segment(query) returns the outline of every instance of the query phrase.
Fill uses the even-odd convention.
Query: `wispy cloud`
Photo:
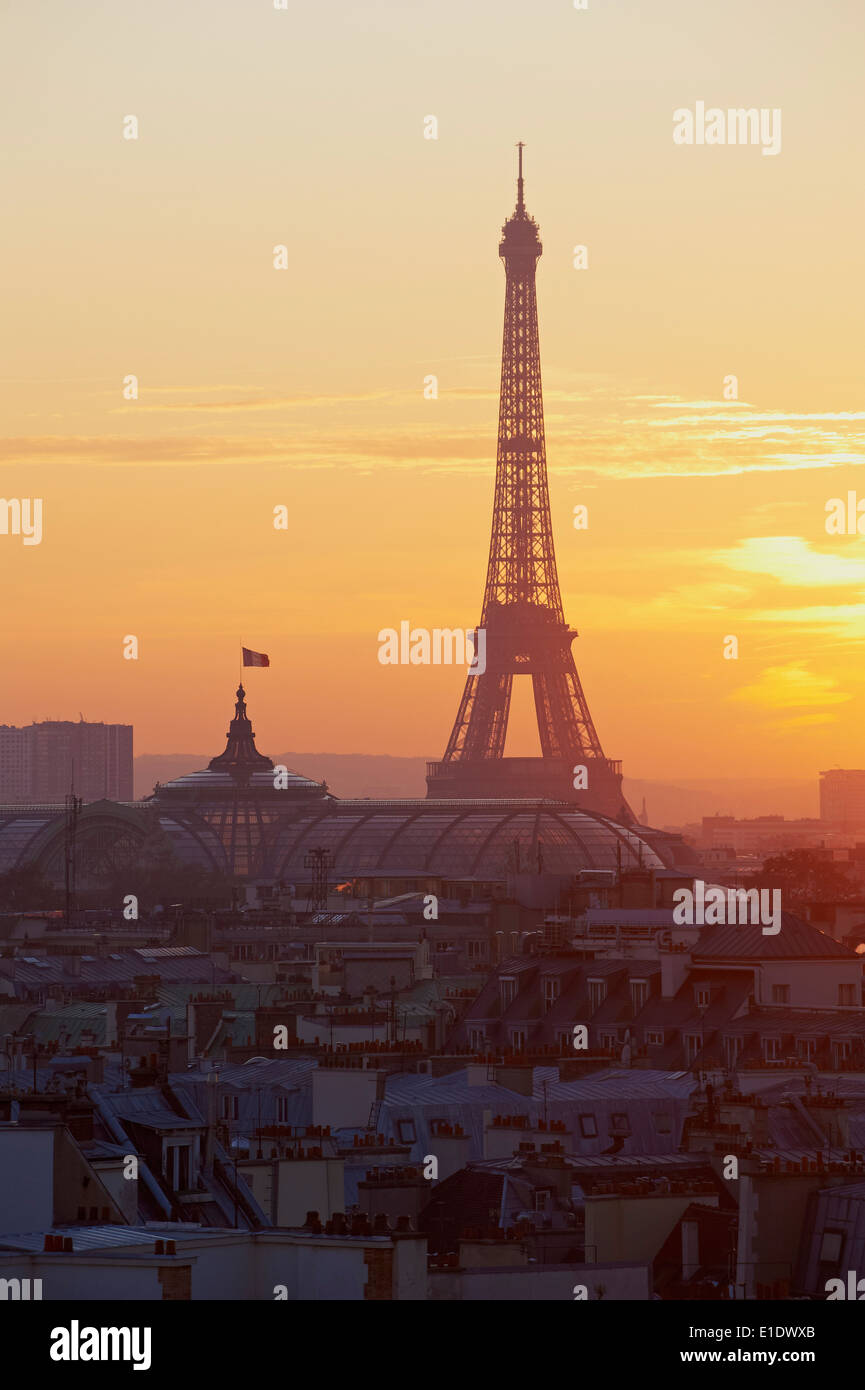
[[[771,711],[794,709],[825,711],[825,707],[842,704],[853,698],[850,693],[840,690],[834,678],[811,672],[804,663],[794,661],[783,665],[764,668],[756,682],[738,688],[728,695],[728,700],[747,704]],[[824,718],[829,719],[832,715],[824,714]]]
[[[11,462],[63,457],[107,465],[230,463],[237,460],[286,461],[297,467],[389,468],[459,472],[492,471],[495,460],[495,388],[439,382],[439,399],[424,402],[420,386],[325,394],[268,392],[228,386],[149,390],[140,401],[109,406],[111,417],[124,416],[135,436],[86,434],[19,436],[0,441],[4,459]],[[560,380],[546,392],[548,468],[571,481],[729,477],[741,474],[827,469],[865,464],[864,412],[763,413],[747,402],[688,401],[618,394],[613,387],[580,376],[572,386]],[[245,433],[199,435],[199,424],[219,415],[243,417]],[[172,434],[146,437],[147,420],[161,415],[172,421]],[[292,423],[266,419],[284,412]]]
[[[140,400],[135,403],[134,410],[136,414],[187,413],[229,413],[241,411],[295,410],[312,407],[350,405],[389,398],[399,393],[385,390],[352,394],[320,395],[301,395],[277,397],[248,397],[244,399],[203,401],[188,401],[180,403]],[[109,414],[129,414],[130,408],[129,404],[115,407]]]
[[[775,536],[771,537],[752,537],[742,540],[736,548],[714,551],[710,558],[716,562],[740,571],[768,575],[786,585],[813,587],[819,586],[857,585],[865,583],[865,560],[835,552],[819,550],[802,538],[794,536]]]

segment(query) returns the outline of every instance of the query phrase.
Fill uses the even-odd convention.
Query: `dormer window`
[[[549,1012],[560,996],[561,988],[561,981],[559,976],[546,976],[544,979],[544,998],[545,1012]]]
[[[590,1007],[590,1012],[593,1014],[599,1009],[605,1000],[606,996],[606,982],[604,979],[590,978],[588,984]]]
[[[502,1011],[506,1010],[513,1002],[516,997],[517,989],[517,983],[515,977],[502,977],[499,982],[500,988],[500,998]]]

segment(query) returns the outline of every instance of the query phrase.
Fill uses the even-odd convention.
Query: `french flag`
[[[242,663],[244,667],[269,667],[270,663],[268,654],[259,653],[246,648],[242,646]]]

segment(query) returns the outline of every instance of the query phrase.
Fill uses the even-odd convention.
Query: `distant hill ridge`
[[[682,780],[676,783],[624,778],[625,796],[638,815],[645,796],[650,825],[680,825],[699,821],[704,815],[725,814],[741,817],[775,814],[791,819],[818,816],[817,777],[812,780],[707,778]],[[358,754],[286,752],[270,755],[275,762],[314,779],[326,781],[331,791],[339,797],[381,799],[424,798],[427,758]],[[207,766],[211,754],[145,754],[134,759],[135,797],[149,796],[157,780],[162,783]]]

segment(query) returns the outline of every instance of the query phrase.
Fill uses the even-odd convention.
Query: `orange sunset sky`
[[[492,507],[504,277],[497,253],[500,226],[514,206],[515,141],[526,140],[526,201],[544,240],[538,287],[552,513],[565,612],[580,634],[574,654],[604,748],[634,778],[815,776],[820,768],[865,766],[865,537],[826,534],[826,500],[865,488],[863,437],[863,131],[859,0],[594,1],[581,13],[568,0],[273,4],[271,0],[9,0],[0,6],[3,218],[0,443],[2,496],[44,498],[42,545],[0,535],[0,723],[84,717],[134,723],[136,752],[219,751],[236,687],[238,639],[271,656],[271,670],[246,673],[259,747],[441,756],[465,677],[459,668],[381,667],[376,633],[385,626],[472,627],[479,619]],[[674,146],[672,112],[696,104],[782,108],[783,149]],[[533,752],[524,700],[508,752]],[[140,660],[123,660],[124,635],[138,635]],[[273,269],[273,245],[287,245],[291,269]],[[589,506],[589,529],[572,529],[575,504]],[[739,661],[723,660],[725,635],[739,637]],[[121,138],[125,115],[138,116],[139,140]],[[123,401],[126,375],[139,377],[140,399]],[[574,245],[588,246],[589,269],[572,268]],[[271,523],[276,504],[290,508],[288,532]],[[739,401],[722,399],[726,375],[738,377]],[[439,400],[423,399],[425,375],[438,376]],[[438,117],[438,140],[422,138],[428,114]]]

